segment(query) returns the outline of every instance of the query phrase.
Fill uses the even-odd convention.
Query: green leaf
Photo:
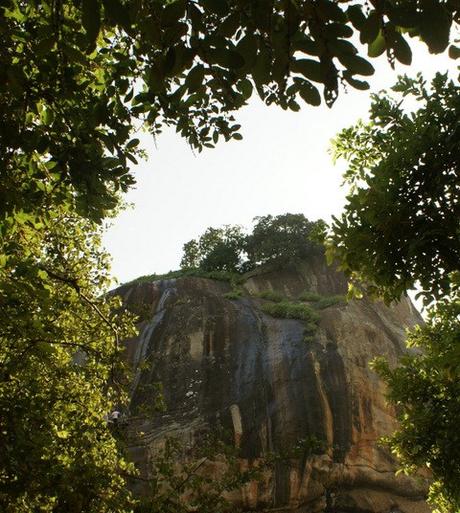
[[[314,106],[319,106],[321,103],[321,96],[318,90],[314,85],[307,81],[302,81],[298,86],[299,93],[303,100],[307,103]]]
[[[226,16],[229,12],[229,8],[228,4],[226,0],[200,0],[206,10],[221,17]]]
[[[350,42],[342,39],[333,40],[328,42],[328,47],[332,54],[336,56],[340,54],[351,54],[353,55],[357,53],[357,48]]]
[[[103,0],[103,4],[105,9],[106,16],[113,22],[123,28],[129,33],[131,29],[131,21],[129,9],[120,2],[120,0]]]
[[[82,0],[82,23],[86,33],[89,45],[89,49],[92,50],[95,46],[96,42],[101,26],[101,8],[99,0]]]
[[[44,56],[48,54],[54,47],[56,43],[56,40],[54,36],[50,36],[41,40],[38,44],[36,48],[36,51],[37,55]]]
[[[422,10],[420,14],[420,37],[428,46],[430,53],[441,53],[446,49],[449,43],[449,37],[452,18],[448,12],[445,3],[441,3],[437,0],[425,0],[422,4]]]
[[[349,6],[346,12],[348,18],[356,29],[361,31],[362,28],[366,21],[366,18],[362,11],[362,7],[359,5],[353,5]]]
[[[252,94],[253,90],[253,86],[251,81],[249,79],[245,78],[246,79],[240,80],[237,84],[237,88],[242,94],[244,99],[246,100],[250,98]]]
[[[449,52],[448,53],[450,58],[455,59],[456,59],[460,58],[460,47],[453,45],[452,44],[449,48]]]
[[[141,141],[137,138],[134,138],[127,143],[126,148],[127,149],[131,149],[138,146],[140,142]]]
[[[374,67],[368,61],[361,57],[356,55],[343,54],[338,56],[340,61],[347,69],[351,74],[357,74],[362,75],[369,76],[373,75],[374,71]]]
[[[385,51],[386,47],[386,42],[382,32],[380,30],[375,40],[370,43],[369,42],[368,51],[368,56],[374,58],[380,56]]]
[[[342,22],[346,20],[346,15],[343,10],[339,7],[335,1],[331,0],[316,0],[316,8],[319,15],[324,21],[335,21]]]
[[[184,17],[186,8],[186,4],[185,0],[175,0],[175,1],[168,3],[164,8],[163,12],[161,16],[161,24],[167,27],[175,25],[180,19]]]
[[[258,45],[258,41],[257,37],[252,34],[248,33],[239,41],[236,47],[237,52],[244,58],[245,64],[246,69],[251,67],[255,64],[257,56]]]
[[[381,28],[382,20],[382,16],[378,13],[376,11],[372,11],[362,26],[360,30],[360,40],[362,44],[368,43],[366,44],[372,43],[376,39]]]
[[[311,80],[318,82],[323,82],[323,78],[322,76],[320,62],[315,60],[309,59],[299,59],[291,63],[291,70],[296,73],[299,73]]]
[[[198,63],[188,74],[185,83],[188,89],[189,93],[195,93],[203,85],[205,72],[204,67]]]
[[[410,47],[404,38],[399,32],[395,32],[392,38],[392,45],[396,59],[403,64],[408,65],[412,64],[412,53]]]
[[[353,29],[347,25],[342,23],[330,23],[325,26],[323,30],[324,35],[328,38],[343,38],[341,37],[348,38],[353,35]]]
[[[245,63],[244,59],[237,51],[224,48],[212,48],[208,50],[207,56],[210,63],[214,63],[225,68],[230,69],[237,69],[242,67]]]
[[[348,71],[344,71],[343,73],[343,77],[350,85],[356,89],[361,90],[368,90],[370,87],[369,83],[365,81],[361,81],[354,78],[353,77]]]

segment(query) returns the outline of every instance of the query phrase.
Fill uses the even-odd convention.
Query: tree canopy
[[[226,226],[222,228],[208,228],[198,239],[187,242],[183,248],[184,253],[181,263],[182,269],[198,269],[206,272],[213,271],[245,272],[266,264],[282,266],[298,262],[322,251],[322,247],[312,239],[313,235],[324,227],[323,221],[312,222],[308,221],[303,214],[287,214],[275,216],[268,215],[254,218],[255,224],[251,233],[244,235],[240,226]]]
[[[439,73],[429,88],[420,74],[416,79],[401,78],[393,89],[393,94],[373,95],[369,124],[360,123],[343,131],[337,138],[334,145],[336,157],[345,157],[350,163],[345,178],[352,187],[344,212],[332,225],[331,250],[342,262],[343,269],[359,278],[363,277],[380,294],[388,300],[397,298],[419,282],[427,301],[449,294],[452,284],[452,273],[459,271],[460,253],[460,207],[458,201],[460,194],[459,170],[460,166],[460,87]],[[417,100],[418,109],[414,112],[406,109],[405,104],[409,98]]]
[[[338,259],[343,270],[353,279],[361,281],[369,291],[389,301],[400,298],[408,289],[418,285],[425,304],[431,304],[426,325],[411,331],[408,341],[410,346],[417,349],[403,358],[399,366],[393,369],[381,359],[374,364],[389,386],[389,398],[395,403],[400,429],[386,440],[407,471],[426,466],[433,472],[434,483],[431,488],[431,499],[443,513],[456,513],[460,507],[460,474],[458,447],[460,355],[459,336],[460,235],[459,212],[460,182],[460,87],[439,73],[428,87],[421,75],[414,79],[402,77],[390,93],[382,93],[373,97],[369,121],[344,130],[335,141],[336,156],[348,158],[349,166],[345,176],[352,186],[343,215],[335,220],[326,241],[329,257]],[[409,110],[405,105],[406,100],[416,98],[416,108]]]
[[[78,211],[99,220],[116,205],[116,191],[125,191],[133,182],[128,165],[136,160],[139,140],[132,135],[142,125],[155,136],[165,126],[173,126],[195,149],[213,145],[221,138],[242,138],[231,114],[245,104],[255,89],[264,102],[298,111],[298,98],[317,106],[321,101],[320,86],[327,105],[333,105],[341,82],[363,90],[369,86],[361,78],[373,74],[373,67],[353,38],[357,34],[371,58],[387,52],[389,60],[410,64],[411,52],[408,37],[420,38],[434,54],[443,51],[449,46],[451,26],[459,23],[460,9],[457,0],[358,1],[310,0],[295,1],[233,0],[164,1],[150,0],[3,0],[0,5],[0,91],[2,98],[0,121],[0,143],[5,152],[0,169],[2,176],[0,193],[2,213],[20,209],[31,210],[40,203],[45,186],[53,188],[62,183],[70,184],[78,199]],[[452,55],[459,51],[452,46]]]
[[[5,234],[11,254],[0,266],[0,434],[0,509],[8,513],[51,512],[65,511],[79,513],[123,512],[129,510],[131,502],[121,471],[132,472],[103,418],[124,402],[125,393],[118,382],[121,375],[119,355],[122,347],[116,342],[135,333],[129,315],[120,311],[120,300],[102,295],[109,283],[107,256],[99,248],[99,228],[92,223],[55,209],[48,217],[46,225],[40,226],[29,218],[17,219],[16,231]]]

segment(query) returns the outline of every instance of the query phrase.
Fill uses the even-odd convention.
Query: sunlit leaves
[[[460,165],[459,154],[458,120],[460,112],[458,87],[439,74],[428,89],[421,76],[414,80],[403,76],[393,90],[418,100],[420,108],[412,115],[407,115],[399,98],[385,94],[373,97],[370,124],[361,124],[343,131],[335,141],[336,156],[347,158],[349,166],[345,176],[352,186],[344,214],[334,222],[332,241],[346,272],[363,278],[366,283],[373,285],[372,290],[381,294],[388,300],[397,298],[417,282],[422,286],[425,303],[451,294],[451,273],[456,272],[460,261],[458,197],[460,190],[457,174]]]

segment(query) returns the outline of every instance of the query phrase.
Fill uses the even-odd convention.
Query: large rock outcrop
[[[274,318],[262,312],[262,305],[268,301],[256,296],[262,291],[273,290],[289,298],[296,298],[307,290],[326,296],[346,293],[345,277],[327,266],[319,256],[297,267],[252,275],[244,284],[245,296],[235,300],[224,298],[231,286],[225,282],[193,277],[129,284],[118,290],[128,304],[142,306],[144,318],[139,336],[127,342],[127,357],[134,370],[129,429],[141,434],[129,451],[141,470],[148,474],[147,462],[164,436],[177,436],[192,441],[197,434],[221,425],[233,433],[233,443],[240,447],[241,465],[248,467],[269,453],[276,453],[309,438],[324,440],[326,447],[323,454],[293,458],[288,462],[276,463],[263,479],[230,494],[230,499],[244,510],[260,509],[311,512],[423,513],[430,511],[424,500],[426,484],[418,479],[394,475],[397,465],[387,450],[378,443],[380,437],[395,429],[394,413],[386,402],[384,385],[369,366],[369,361],[381,354],[394,364],[404,351],[405,329],[422,320],[407,298],[391,307],[365,299],[334,305],[322,310],[318,329],[312,340],[304,341],[305,323],[299,320]],[[167,410],[147,417],[139,413],[155,399],[150,385],[161,381]]]

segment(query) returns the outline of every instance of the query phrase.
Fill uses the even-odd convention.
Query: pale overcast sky
[[[322,218],[329,222],[332,215],[338,215],[343,207],[346,191],[340,186],[344,163],[333,165],[328,150],[331,138],[340,130],[367,116],[371,93],[393,85],[398,74],[406,72],[412,76],[419,70],[428,78],[436,71],[456,70],[455,63],[446,56],[431,56],[422,48],[417,48],[411,68],[399,66],[393,72],[384,57],[372,61],[377,72],[371,80],[371,91],[341,90],[333,109],[303,105],[299,113],[288,112],[274,106],[266,107],[254,96],[249,106],[234,115],[242,127],[243,141],[220,142],[216,148],[204,150],[201,154],[194,154],[186,143],[173,131],[168,131],[158,138],[156,147],[150,135],[140,136],[148,155],[148,160],[133,168],[137,181],[136,187],[126,197],[133,207],[121,213],[113,222],[104,239],[105,245],[113,257],[112,273],[121,283],[142,275],[165,272],[179,268],[183,243],[198,236],[209,226],[217,227],[226,224],[239,224],[248,227],[254,217],[267,214],[302,213],[311,220]]]

